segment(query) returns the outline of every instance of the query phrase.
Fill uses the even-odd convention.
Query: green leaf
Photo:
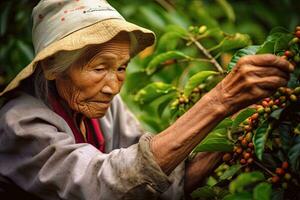
[[[278,109],[274,111],[270,114],[270,117],[274,119],[279,120],[282,113],[284,109]]]
[[[217,125],[213,130],[222,129],[223,128],[227,128],[227,129],[232,126],[233,121],[229,118],[230,117],[226,118]]]
[[[295,171],[299,171],[300,161],[300,143],[298,143],[291,147],[291,148],[288,153],[288,156],[293,170]]]
[[[158,121],[158,118],[152,118],[154,117],[147,115],[149,114],[144,114],[139,116],[138,115],[138,119],[144,123],[145,129],[153,133],[159,133],[162,129],[162,127],[159,119]]]
[[[32,60],[34,56],[34,53],[32,48],[28,45],[23,42],[24,41],[18,40],[16,44],[17,44],[17,46],[26,57],[28,61]]]
[[[264,182],[263,182],[259,184],[255,187],[253,192],[254,200],[270,200],[271,198],[272,188],[271,184]]]
[[[255,55],[260,46],[254,45],[252,46],[250,46],[237,51],[233,56],[229,64],[228,65],[227,70],[230,71],[233,69],[240,58],[247,55]]]
[[[149,9],[149,7],[145,6],[141,6],[139,9],[141,15],[140,17],[144,18],[150,25],[160,30],[163,30],[165,27],[166,23],[159,14],[152,8],[153,9]]]
[[[174,101],[175,98],[176,100],[177,94],[174,92],[171,93],[166,95],[164,95],[156,99],[152,102],[150,104],[154,106],[156,108],[156,112],[160,118],[161,116],[162,118],[162,115],[166,108],[168,108],[171,101]]]
[[[277,188],[279,189],[273,190],[272,196],[272,200],[283,200],[284,198],[284,190],[281,188]]]
[[[242,193],[232,194],[225,196],[223,200],[253,200],[252,198],[252,194],[249,192],[240,192]]]
[[[182,36],[183,37],[188,35],[188,31],[182,27],[178,25],[172,24],[170,26],[169,24],[166,28],[167,31],[170,32],[176,32]]]
[[[137,92],[138,91],[144,87],[150,82],[149,78],[145,72],[143,71],[136,71],[138,72],[127,73],[126,71],[126,79],[125,83],[124,88],[126,88],[126,91],[132,94],[136,94]],[[122,89],[123,91],[123,88]]]
[[[217,1],[221,7],[222,7],[226,14],[228,19],[230,22],[234,22],[235,20],[235,14],[233,9],[231,5],[225,0],[217,0]]]
[[[190,23],[190,22],[187,16],[185,16],[180,13],[179,13],[175,10],[171,10],[167,12],[162,13],[164,14],[162,15],[166,18],[167,24],[174,24],[180,26],[184,28],[188,28],[188,27]]]
[[[7,27],[7,23],[8,25],[9,20],[8,18],[11,7],[12,2],[9,2],[9,3],[5,5],[4,12],[3,9],[0,17],[1,22],[0,20],[0,35],[2,36],[6,33]]]
[[[213,130],[194,150],[194,152],[213,152],[217,151],[228,152],[232,151],[233,145],[227,138],[227,129],[225,128],[220,128],[222,129]]]
[[[274,134],[275,133],[277,132],[280,136],[281,142],[281,147],[285,154],[288,154],[288,152],[294,143],[294,139],[290,133],[293,131],[293,126],[291,121],[287,120],[281,120],[277,128],[277,129],[274,130]]]
[[[253,184],[264,180],[265,178],[263,174],[263,173],[256,171],[254,172],[248,173],[244,173],[238,176],[235,180],[231,182],[229,188],[231,193],[242,192],[243,192],[245,187],[251,184]]]
[[[192,17],[197,21],[202,23],[201,24],[208,26],[210,28],[214,27],[218,27],[218,21],[209,14],[207,9],[203,9],[204,6],[202,1],[190,1],[189,7],[190,13],[193,13]]]
[[[135,97],[135,99],[137,102],[138,100],[140,104],[145,104],[151,102],[157,98],[171,93],[172,92],[176,92],[176,87],[172,86],[174,85],[164,83],[162,82],[154,82],[149,84],[138,92]]]
[[[257,156],[261,161],[264,150],[267,139],[270,132],[272,128],[272,127],[268,120],[265,120],[257,129],[254,135],[253,140],[254,145],[255,149],[256,156]]]
[[[289,41],[295,36],[292,34],[284,34],[280,36],[279,37],[275,42],[274,47],[274,51],[275,53],[286,50],[287,48],[288,50],[289,45]]]
[[[216,49],[219,51],[225,52],[228,51],[240,48],[243,48],[251,44],[251,41],[249,35],[237,33],[233,35],[226,36],[217,47]]]
[[[174,50],[176,47],[178,43],[182,36],[180,33],[173,31],[175,32],[168,32],[161,36],[158,43],[156,52],[169,51]]]
[[[216,195],[215,192],[212,187],[208,186],[203,186],[205,187],[201,187],[196,190],[192,192],[191,196],[193,197],[191,198],[199,198],[210,199],[214,197]]]
[[[162,63],[169,60],[174,59],[190,59],[192,58],[179,51],[170,51],[168,52],[167,52],[159,54],[152,59],[149,64],[147,68],[146,69],[147,74],[149,75],[153,74],[157,70],[161,63]]]
[[[229,167],[220,177],[221,180],[229,179],[234,175],[241,169],[241,165],[233,165]]]
[[[252,108],[248,108],[244,110],[237,115],[233,122],[232,127],[232,131],[236,131],[234,130],[238,129],[239,125],[249,117],[255,113],[256,113],[256,110]]]
[[[279,26],[277,27],[272,28],[272,29],[269,34],[270,35],[272,35],[280,33],[286,34],[284,33],[289,33],[289,30],[283,27]]]
[[[281,50],[285,50],[288,46],[288,42],[292,37],[292,35],[285,29],[281,27],[275,27],[270,33],[270,34],[257,52],[257,54],[269,53],[273,53],[274,54],[279,51]]]
[[[184,90],[184,94],[187,96],[189,96],[193,90],[193,89],[199,85],[209,77],[209,76],[217,74],[219,72],[211,71],[202,71],[200,72],[199,72],[194,75],[190,78],[185,86]]]

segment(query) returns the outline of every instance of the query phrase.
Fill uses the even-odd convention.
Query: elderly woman
[[[22,199],[85,199],[89,200],[136,199],[179,199],[199,185],[203,179],[218,163],[221,153],[202,153],[190,161],[185,160],[195,146],[204,138],[215,125],[227,116],[271,94],[277,87],[285,85],[293,68],[288,62],[273,55],[248,56],[241,59],[233,71],[220,83],[171,126],[155,136],[143,132],[132,114],[126,109],[118,95],[124,81],[127,64],[133,56],[154,42],[154,34],[150,31],[125,21],[118,12],[103,0],[43,0],[33,9],[33,39],[36,55],[32,62],[16,77],[0,95],[7,101],[0,110],[0,186],[1,196],[9,194],[9,199],[17,199],[20,195]]]

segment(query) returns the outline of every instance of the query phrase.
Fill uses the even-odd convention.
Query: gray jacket
[[[180,164],[169,177],[165,175],[155,161],[149,147],[149,142],[152,136],[148,134],[144,134],[135,118],[124,106],[119,96],[115,97],[110,108],[104,117],[100,119],[101,128],[105,139],[106,153],[102,153],[91,145],[86,143],[76,144],[70,128],[64,120],[38,99],[22,92],[21,95],[11,100],[0,109],[0,181],[10,180],[23,190],[46,200],[66,199],[71,200],[83,200],[152,199],[167,199],[174,200],[183,198],[184,163]]]

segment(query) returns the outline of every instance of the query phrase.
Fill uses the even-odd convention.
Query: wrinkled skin
[[[88,51],[63,74],[56,77],[55,82],[59,94],[68,104],[71,109],[84,115],[89,118],[99,118],[104,116],[108,108],[113,97],[119,93],[125,79],[125,72],[127,64],[130,58],[130,42],[126,35],[122,35],[98,47],[90,47]]]
[[[153,138],[151,142],[151,148],[158,164],[166,174],[170,174],[175,167],[186,158],[189,154],[207,135],[218,123],[226,117],[233,114],[241,109],[250,105],[256,102],[260,99],[271,95],[278,87],[286,85],[289,78],[289,73],[292,72],[294,67],[287,61],[276,56],[268,54],[260,55],[246,56],[239,60],[234,70],[225,77],[217,86],[204,96],[187,112],[168,128]],[[216,166],[221,157],[222,153],[214,153],[204,157],[200,155],[187,165],[186,170],[186,192],[190,192],[198,186],[210,170]],[[206,168],[202,167],[206,164]]]
[[[168,176],[189,154],[207,135],[221,120],[245,107],[250,105],[256,102],[260,99],[271,95],[278,87],[286,85],[289,77],[289,72],[293,71],[293,66],[288,62],[273,55],[262,55],[246,56],[240,59],[233,71],[225,78],[213,89],[203,97],[187,112],[182,116],[173,124],[165,130],[153,137],[150,143],[151,150],[157,163]],[[94,53],[88,53],[84,58],[73,64],[65,74],[58,75],[55,80],[59,95],[67,102],[70,108],[90,118],[102,117],[107,110],[114,95],[118,94],[125,78],[125,73],[126,65],[129,60],[130,47],[127,36],[122,36],[96,48],[92,48]],[[217,165],[220,160],[222,153],[201,153],[186,165],[185,190],[188,193],[197,187],[201,182]]]

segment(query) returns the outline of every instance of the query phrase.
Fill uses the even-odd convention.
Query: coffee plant
[[[211,1],[199,0],[195,1],[173,0],[144,1],[142,6],[139,0],[120,1],[109,0],[128,20],[154,30],[159,39],[155,48],[149,48],[132,61],[127,70],[127,78],[123,91],[123,98],[132,111],[136,113],[147,129],[153,132],[159,132],[164,129],[185,112],[196,102],[226,76],[241,56],[264,53],[271,53],[282,56],[298,66],[294,72],[287,87],[279,88],[273,96],[265,99],[233,116],[224,119],[194,150],[193,154],[205,151],[220,151],[225,152],[223,162],[207,180],[203,187],[197,189],[192,195],[194,199],[300,199],[298,192],[299,184],[300,127],[299,122],[299,85],[298,81],[299,67],[299,28],[290,32],[282,28],[275,28],[264,42],[266,31],[275,26],[282,25],[292,27],[300,22],[298,11],[300,3],[296,0],[261,1],[257,0],[247,1],[219,0]],[[34,57],[30,39],[30,13],[37,0],[12,0],[0,2],[2,10],[0,17],[0,58],[1,62],[0,71],[0,87],[1,89]],[[250,46],[252,42],[257,43],[265,42],[261,45]],[[191,24],[203,24],[187,28]],[[248,33],[249,35],[234,32]]]
[[[181,28],[175,27],[161,37],[153,54],[144,60],[144,73],[150,76],[156,77],[156,81],[152,81],[136,92],[135,99],[145,110],[153,111],[153,115],[161,119],[169,118],[168,123],[171,123],[183,114],[226,76],[242,56],[266,53],[272,53],[290,61],[295,67],[295,71],[290,74],[290,79],[286,87],[281,87],[271,96],[223,120],[194,150],[191,156],[198,152],[208,151],[212,152],[217,151],[228,152],[223,155],[223,162],[208,179],[205,186],[199,188],[192,193],[193,199],[224,199],[228,200],[239,199],[300,199],[300,109],[300,29],[299,25],[292,32],[280,27],[273,29],[263,44],[249,46],[251,42],[249,36],[240,33],[228,34],[219,29],[209,29],[205,26],[190,27],[188,31]],[[159,81],[160,73],[171,76],[169,82]],[[239,49],[230,60],[230,52]],[[195,51],[201,53],[195,55]]]

